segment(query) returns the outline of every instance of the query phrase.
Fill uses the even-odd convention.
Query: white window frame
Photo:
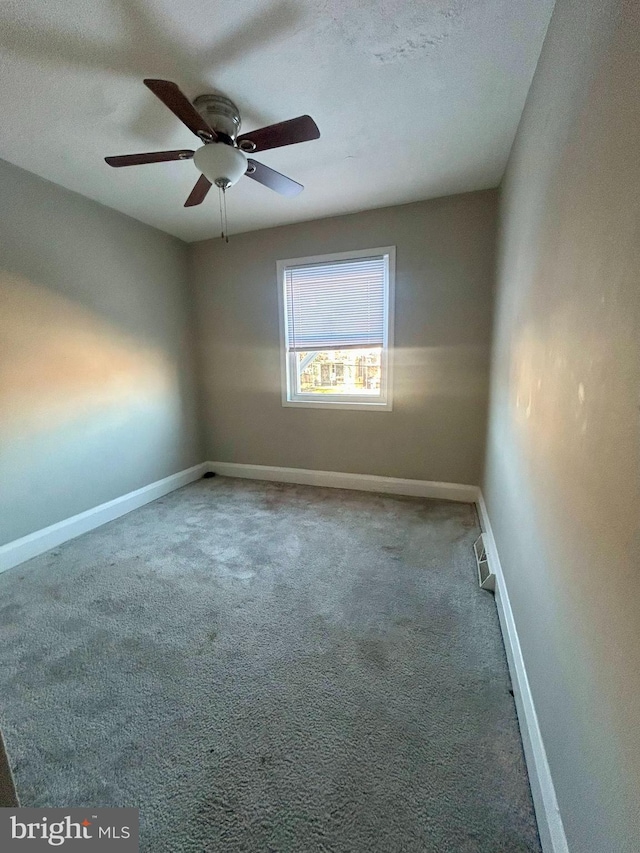
[[[368,411],[392,411],[395,278],[396,246],[366,249],[283,260],[277,261],[277,272],[281,369],[282,405],[288,407],[359,410]],[[289,353],[288,326],[286,314],[285,270],[291,266],[375,257],[381,255],[385,258],[384,309],[384,333],[381,360],[381,382],[380,395],[322,395],[322,400],[318,400],[319,395],[295,393],[296,353]]]

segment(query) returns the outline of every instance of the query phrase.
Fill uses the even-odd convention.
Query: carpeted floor
[[[479,528],[471,505],[215,477],[197,482],[0,576],[0,716],[22,806],[140,806],[142,851],[180,853],[522,853],[540,850],[494,601],[477,587],[472,545]]]

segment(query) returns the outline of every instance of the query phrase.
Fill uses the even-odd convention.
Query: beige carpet
[[[478,589],[471,546],[479,530],[472,505],[218,478],[202,480],[0,576],[0,687],[2,723],[23,806],[140,806],[142,851],[241,853],[539,853],[538,839],[493,596]]]

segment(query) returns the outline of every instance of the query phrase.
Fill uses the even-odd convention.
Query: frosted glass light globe
[[[243,151],[221,142],[212,142],[201,147],[195,153],[193,159],[196,166],[214,185],[225,188],[232,186],[245,174],[247,167],[247,158]]]

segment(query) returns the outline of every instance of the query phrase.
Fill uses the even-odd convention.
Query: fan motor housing
[[[194,98],[193,105],[210,127],[217,132],[225,134],[234,141],[241,127],[241,120],[238,108],[231,100],[221,94],[204,94]]]

